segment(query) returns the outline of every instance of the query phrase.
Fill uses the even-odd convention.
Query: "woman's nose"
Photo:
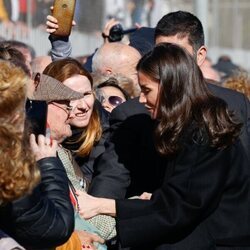
[[[86,109],[84,108],[88,107],[88,102],[84,99],[86,98],[81,98],[83,99],[80,99],[77,101],[76,108],[81,109]]]
[[[145,104],[146,103],[146,99],[144,94],[141,92],[139,98],[139,102]]]
[[[102,104],[103,108],[109,112],[111,112],[113,108],[112,105],[109,104],[109,103],[105,98],[102,102]]]

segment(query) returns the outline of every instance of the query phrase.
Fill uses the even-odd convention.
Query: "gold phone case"
[[[54,0],[54,4],[53,15],[58,21],[58,29],[52,34],[59,36],[69,36],[71,32],[72,25],[72,21],[74,16],[75,6],[76,0]]]

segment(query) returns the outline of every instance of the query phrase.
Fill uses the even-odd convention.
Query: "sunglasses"
[[[124,101],[121,97],[117,96],[111,96],[107,97],[109,98],[105,97],[99,93],[97,94],[97,98],[102,104],[106,99],[109,103],[109,104],[115,107],[116,107],[124,102]]]

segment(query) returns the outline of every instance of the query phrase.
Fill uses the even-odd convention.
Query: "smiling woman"
[[[83,68],[79,62],[70,58],[60,60],[53,62],[46,67],[43,73],[52,77],[56,79],[61,82],[68,87],[76,91],[84,94],[84,98],[76,100],[69,102],[72,109],[69,114],[69,118],[68,123],[73,126],[82,130],[82,135],[75,140],[83,144],[75,151],[81,156],[87,156],[91,151],[96,141],[99,141],[101,136],[102,131],[100,123],[100,119],[98,113],[97,108],[94,104],[95,99],[92,90],[93,80],[89,73]]]
[[[71,136],[73,131],[73,136],[63,142],[58,149],[58,156],[62,162],[66,171],[70,188],[70,196],[75,209],[75,230],[93,232],[105,239],[109,239],[115,236],[115,221],[112,217],[101,215],[87,221],[81,218],[78,212],[80,208],[78,201],[82,194],[87,191],[93,169],[89,168],[100,152],[94,152],[94,158],[91,154],[97,145],[100,148],[99,142],[102,135],[102,129],[100,121],[100,115],[92,89],[93,82],[90,75],[82,66],[78,61],[70,58],[54,61],[45,68],[43,74],[59,81],[61,88],[65,87],[75,93],[80,93],[81,97],[77,98],[50,101],[48,107],[48,124],[50,128],[52,138],[57,140],[61,143],[66,138]],[[80,158],[80,162],[85,160],[89,172],[85,172],[84,166],[79,166],[75,160]],[[73,158],[72,151],[77,154],[78,158]],[[103,249],[106,247],[100,245],[98,249]],[[87,242],[81,242],[85,245]]]

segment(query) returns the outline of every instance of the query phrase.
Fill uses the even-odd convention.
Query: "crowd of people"
[[[227,74],[222,75],[222,64],[212,67],[207,54],[202,24],[195,15],[184,11],[169,12],[159,20],[155,28],[143,27],[134,32],[128,44],[121,42],[110,42],[108,38],[112,25],[118,23],[112,19],[105,27],[103,44],[82,63],[71,55],[70,37],[60,37],[53,34],[59,26],[54,16],[48,15],[46,25],[51,45],[51,56],[35,57],[31,47],[16,41],[0,41],[0,142],[0,249],[78,250],[83,249],[106,250],[208,250],[212,249],[229,250],[235,249],[239,250],[250,249],[250,82],[248,74],[237,67],[237,73],[233,69]],[[31,120],[31,110],[36,115]]]

